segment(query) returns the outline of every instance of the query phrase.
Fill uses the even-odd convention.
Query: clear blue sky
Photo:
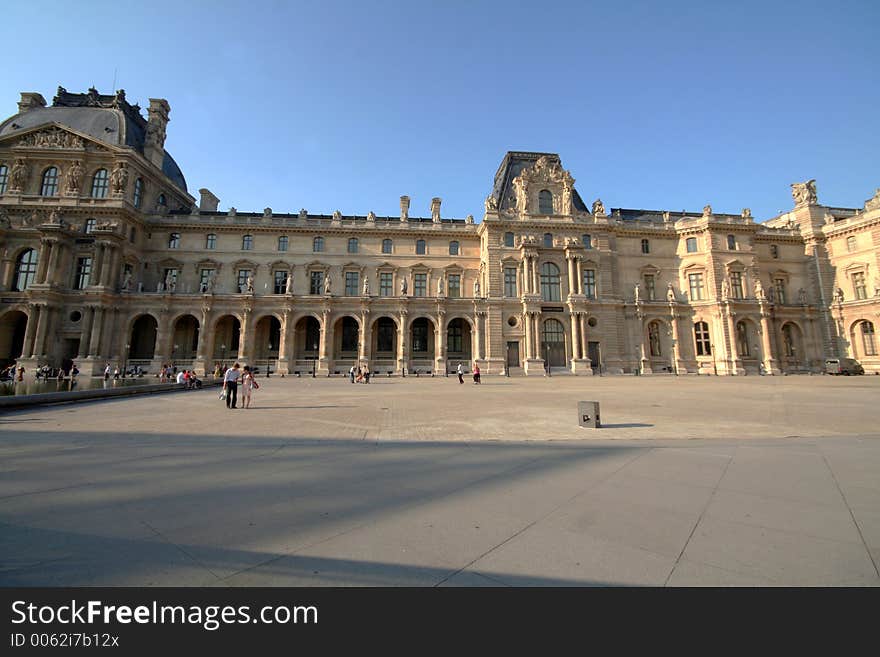
[[[123,87],[132,103],[163,96],[172,107],[166,147],[180,164],[194,197],[204,185],[220,197],[223,209],[292,211],[397,214],[400,194],[412,196],[411,214],[428,215],[431,196],[443,197],[443,216],[475,215],[479,219],[497,167],[507,149],[558,152],[587,204],[600,195],[606,206],[698,211],[709,202],[717,212],[738,212],[746,205],[760,221],[791,206],[790,183],[816,177],[820,203],[859,207],[880,185],[880,38],[880,3],[875,0],[599,2],[362,1],[272,2],[139,2],[91,0],[84,2],[19,2],[3,8],[5,63],[0,81],[3,116],[14,114],[19,91],[39,91],[50,101],[58,84],[82,93],[93,84],[104,94]]]

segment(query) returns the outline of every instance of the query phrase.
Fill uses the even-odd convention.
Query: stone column
[[[47,282],[51,284],[56,284],[58,281],[59,270],[58,263],[60,257],[61,247],[61,242],[54,242],[48,265]]]
[[[570,312],[571,336],[570,342],[571,346],[571,357],[572,361],[578,360],[581,358],[580,351],[580,344],[579,327],[578,314],[574,312]]]
[[[102,271],[104,260],[104,253],[105,247],[104,243],[96,243],[95,250],[95,256],[93,264],[93,271],[91,272],[90,285],[100,285]]]
[[[686,367],[685,367],[681,357],[681,347],[680,342],[678,317],[674,310],[671,307],[671,317],[670,321],[672,333],[673,348],[674,370],[676,374],[680,373],[683,369],[686,374]]]
[[[537,295],[540,294],[540,288],[539,275],[537,265],[537,257],[533,257],[532,260],[532,293]]]
[[[742,367],[739,359],[738,350],[736,342],[736,334],[734,314],[728,306],[726,310],[726,322],[729,334],[729,374],[735,375],[740,373]]]
[[[90,358],[96,358],[100,356],[99,349],[102,330],[104,310],[103,307],[98,306],[94,310],[94,316],[91,328],[88,356]]]
[[[101,286],[108,287],[112,284],[111,277],[115,262],[116,250],[111,248],[109,244],[105,246],[105,261],[103,269],[101,273]]]
[[[763,304],[761,304],[761,321],[762,353],[765,371],[767,374],[776,375],[781,374],[772,350],[771,333],[772,330],[769,317]]]
[[[45,284],[48,271],[49,262],[53,248],[53,240],[46,239],[44,238],[41,242],[41,248],[38,260],[38,268],[36,278],[36,284]]]
[[[22,354],[23,358],[35,358],[37,355],[37,347],[40,331],[44,326],[44,322],[43,316],[45,313],[45,307],[40,304],[33,304],[28,323],[26,329]]]
[[[0,290],[10,290],[13,284],[12,277],[14,273],[14,261],[8,257],[4,257],[2,261],[2,274],[0,274]]]
[[[590,371],[592,372],[592,364],[589,358],[588,342],[588,338],[587,334],[588,328],[586,313],[579,313],[580,332],[581,342],[581,349],[582,357],[589,362]]]
[[[245,309],[243,313],[239,339],[239,345],[238,360],[243,365],[248,363],[249,346],[247,341],[250,337],[250,330],[251,312],[249,309]]]
[[[533,358],[532,347],[532,320],[530,311],[523,314],[525,334],[524,355],[524,359],[529,359]]]
[[[365,363],[369,368],[372,355],[372,330],[369,311],[362,313],[363,331],[363,339],[362,343],[363,357]]]
[[[87,306],[84,313],[77,358],[81,360],[87,358],[88,354],[88,349],[92,326],[94,319],[95,308],[92,306]]]
[[[476,361],[481,359],[481,341],[480,312],[475,312],[474,317],[474,330],[472,336],[472,360]]]
[[[577,294],[583,294],[583,265],[582,261],[580,257],[575,259],[576,265],[576,274]]]
[[[639,336],[640,369],[642,374],[652,373],[652,369],[650,365],[650,361],[647,357],[647,353],[649,353],[646,347],[647,335],[646,327],[643,320],[643,317],[640,313],[637,317]]]
[[[367,317],[362,311],[359,324],[359,333],[358,358],[359,364],[363,364],[366,360],[366,331]]]
[[[279,374],[289,374],[288,355],[288,344],[290,332],[289,328],[291,310],[285,308],[282,312],[281,326],[279,339],[280,341],[279,348],[277,369]]]
[[[446,372],[446,345],[447,333],[444,327],[445,318],[445,314],[442,312],[438,314],[435,335],[435,373],[439,374],[441,371]]]
[[[325,375],[329,372],[329,364],[327,355],[328,343],[331,338],[331,332],[329,324],[329,310],[323,310],[322,316],[319,346],[319,353],[318,370]]]

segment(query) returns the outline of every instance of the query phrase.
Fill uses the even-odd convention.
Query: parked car
[[[838,359],[825,359],[825,373],[835,375],[864,375],[864,369],[860,363],[856,360],[851,358],[842,358]]]

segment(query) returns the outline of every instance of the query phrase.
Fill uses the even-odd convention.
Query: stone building
[[[760,224],[745,210],[739,215],[716,214],[708,204],[700,213],[606,208],[599,199],[587,207],[556,153],[509,152],[503,158],[480,220],[441,217],[441,198],[433,198],[428,217],[411,216],[409,197],[400,197],[400,215],[294,213],[218,211],[219,199],[205,188],[196,202],[176,161],[163,149],[170,108],[164,99],[151,99],[146,118],[123,94],[69,93],[60,87],[50,107],[39,93],[22,93],[18,113],[0,124],[0,360],[32,368],[45,364],[98,372],[107,362],[156,370],[164,362],[203,371],[236,361],[279,372],[333,374],[358,363],[382,374],[441,373],[477,362],[486,373],[621,373],[734,374],[820,371],[826,356],[854,356],[870,371],[880,371],[874,332],[880,305],[880,191],[859,209],[819,206],[814,181],[792,185],[794,209]]]

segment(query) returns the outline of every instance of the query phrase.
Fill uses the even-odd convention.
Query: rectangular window
[[[212,250],[216,249],[216,234],[208,234],[206,237],[206,250]]]
[[[584,295],[589,299],[596,299],[596,271],[591,269],[586,269],[583,273],[583,287]]]
[[[646,299],[650,301],[655,300],[655,276],[646,274],[644,278]]]
[[[252,250],[253,246],[253,236],[249,235],[245,235],[242,239],[242,250]]]
[[[785,280],[781,278],[774,279],[774,286],[776,297],[776,303],[783,305],[786,303],[786,299]]]
[[[213,269],[200,269],[200,279],[199,286],[200,292],[206,292],[208,289],[208,282],[214,274],[215,270]]]
[[[4,194],[7,188],[8,172],[8,168],[4,165],[0,165],[0,194]]]
[[[865,280],[865,276],[863,272],[855,272],[852,276],[854,292],[856,300],[863,300],[867,298]]]
[[[771,257],[775,259],[778,259],[779,255],[779,251],[778,246],[774,244],[775,245],[770,245],[770,249]]]
[[[323,293],[323,286],[324,272],[320,271],[312,271],[310,274],[310,295],[319,295]]]
[[[849,236],[846,240],[847,251],[852,252],[856,250],[856,240],[855,236]]]
[[[379,272],[379,295],[383,297],[390,297],[393,293],[393,274],[390,272]]]
[[[709,334],[708,324],[705,322],[698,322],[694,324],[694,328],[696,348],[696,352],[698,356],[711,356],[711,344]]]
[[[278,239],[278,251],[286,252],[288,250],[289,240],[288,236],[280,236]]]
[[[458,274],[450,274],[448,277],[448,296],[451,298],[457,298],[461,296],[461,276]]]
[[[504,296],[513,298],[517,296],[517,269],[513,267],[506,267],[504,270]]]
[[[171,233],[169,237],[168,248],[171,249],[178,249],[180,244],[180,233]]]
[[[243,293],[247,291],[247,285],[248,279],[252,274],[251,270],[247,269],[242,269],[238,271],[237,280],[237,292]]]
[[[414,290],[413,294],[417,297],[422,297],[426,296],[427,284],[427,273],[415,273],[414,276]]]
[[[345,272],[345,296],[359,296],[359,272],[350,272]]]
[[[279,270],[274,272],[274,294],[284,294],[286,290],[288,276],[288,272],[285,270]]]
[[[686,251],[689,253],[693,253],[697,252],[697,240],[694,236],[686,239]]]
[[[704,297],[703,292],[703,273],[693,273],[688,275],[690,291],[690,299],[693,301],[703,300]]]
[[[731,288],[731,296],[735,299],[744,299],[744,294],[742,276],[741,272],[731,272],[730,276]]]
[[[92,257],[82,257],[77,259],[76,275],[74,282],[74,289],[84,289],[90,285],[90,277],[92,265]]]

